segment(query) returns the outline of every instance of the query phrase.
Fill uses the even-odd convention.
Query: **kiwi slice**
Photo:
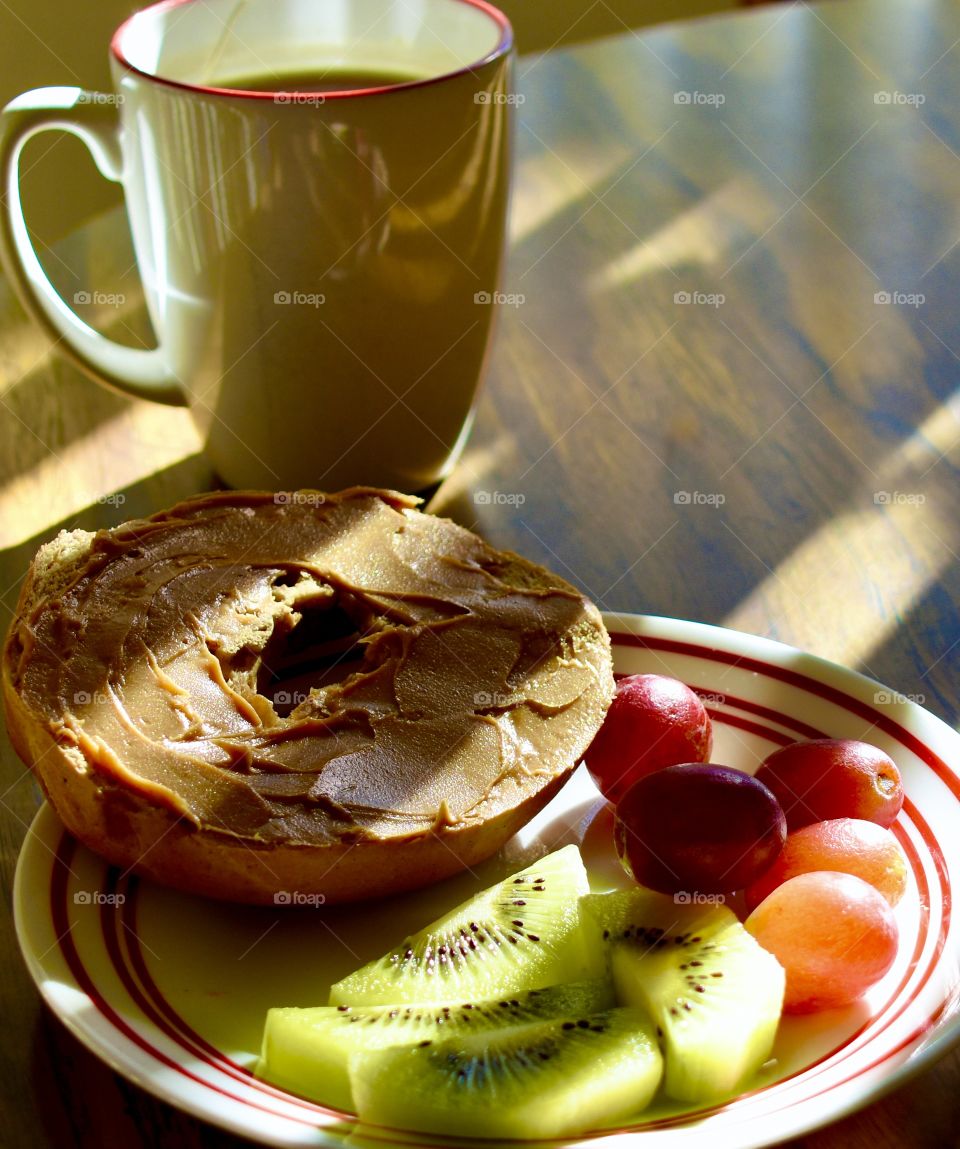
[[[578,899],[588,891],[587,877],[577,846],[569,846],[544,857],[522,871],[485,890],[411,936],[382,956],[331,986],[330,1005],[391,1004],[414,1002],[454,1003],[498,997],[563,982],[587,980],[604,975],[606,962],[595,923],[582,917]]]
[[[504,1029],[415,1046],[354,1053],[348,1062],[351,1082],[361,1121],[443,1135],[515,1139],[564,1137],[619,1120],[646,1107],[656,1090],[662,1074],[662,1059],[648,1014],[640,1008],[616,1008],[602,1012],[533,1022]]]
[[[613,989],[607,978],[598,980],[522,992],[511,998],[450,1005],[425,1004],[288,1008],[275,1008],[268,1011],[260,1060],[255,1074],[280,1087],[340,1109],[353,1110],[354,1104],[347,1071],[348,1058],[353,1052],[438,1041],[468,1033],[481,1033],[564,1015],[576,1017],[613,1006]]]
[[[665,1056],[664,1091],[674,1099],[699,1103],[713,1101],[737,1092],[770,1056],[782,1008],[785,977],[781,964],[755,941],[726,906],[677,904],[672,897],[639,889],[584,897],[584,908],[595,918],[610,949],[611,970],[617,999],[623,1005],[643,1005],[655,1019]]]

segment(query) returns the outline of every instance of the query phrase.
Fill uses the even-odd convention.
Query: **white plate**
[[[330,983],[453,904],[547,850],[577,840],[598,890],[618,883],[608,811],[582,769],[542,814],[483,867],[422,892],[349,909],[256,909],[219,904],[178,894],[112,869],[73,841],[47,806],[40,810],[20,856],[15,887],[16,931],[31,974],[51,1007],[80,1040],[121,1074],[174,1105],[239,1134],[279,1146],[450,1145],[423,1135],[356,1125],[352,1118],[284,1093],[251,1078],[265,1010],[272,1005],[323,1004]],[[659,672],[682,678],[704,695],[715,723],[714,760],[752,770],[770,750],[792,740],[821,736],[862,738],[887,750],[901,767],[907,799],[896,830],[911,862],[911,887],[898,909],[902,943],[897,964],[863,1002],[846,1010],[784,1021],[775,1051],[777,1063],[753,1089],[730,1103],[693,1112],[658,1105],[627,1126],[590,1135],[593,1145],[643,1144],[644,1149],[754,1149],[796,1136],[864,1104],[940,1056],[960,1034],[960,926],[952,913],[951,886],[960,879],[960,735],[913,703],[855,673],[780,644],[701,624],[645,616],[608,616],[618,673]]]

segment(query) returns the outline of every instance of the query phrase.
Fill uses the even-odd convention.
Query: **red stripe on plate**
[[[83,964],[71,935],[72,928],[67,911],[67,876],[70,862],[75,854],[77,842],[65,831],[59,843],[51,876],[50,899],[51,914],[60,949],[75,980],[97,1010],[125,1037],[143,1051],[164,1065],[199,1085],[204,1086],[229,1099],[244,1105],[251,1105],[270,1115],[316,1128],[317,1124],[274,1109],[258,1105],[246,1098],[236,1095],[193,1073],[167,1055],[135,1031],[105,1000]]]
[[[296,1103],[320,1115],[341,1115],[257,1081],[193,1030],[166,999],[154,981],[140,949],[135,912],[138,886],[134,884],[130,904],[131,921],[121,921],[104,906],[101,910],[101,924],[110,960],[131,996],[161,1033],[218,1072],[230,1074],[252,1087]],[[931,959],[909,998],[898,1002],[898,996],[918,969],[929,927],[929,899],[931,895],[919,853],[903,831],[898,833],[915,875],[921,895],[921,922],[910,964],[894,995],[866,1025],[814,1066],[808,1066],[793,1076],[738,1097],[735,1104],[784,1087],[788,1090],[856,1052],[869,1029],[871,1041],[902,1015],[928,982],[945,945],[951,912],[950,884],[943,855],[928,825],[913,807],[909,815],[930,852],[941,886],[944,907],[941,927]],[[934,752],[901,725],[857,699],[801,673],[711,647],[675,640],[615,632],[610,636],[615,645],[661,650],[736,666],[797,686],[871,722],[912,750],[960,800],[960,780]],[[229,1099],[279,1117],[316,1127],[317,1123],[258,1104],[255,1100],[234,1094],[188,1071],[132,1029],[104,1000],[87,971],[72,940],[66,900],[67,882],[65,866],[55,864],[51,880],[51,911],[61,950],[75,979],[99,1011],[128,1039],[167,1067]],[[947,998],[911,1035],[847,1078],[830,1084],[819,1094],[803,1096],[785,1104],[791,1107],[831,1091],[869,1070],[885,1063],[929,1030],[951,1005]],[[813,728],[751,701],[724,695],[725,704],[791,728],[808,737],[824,736]],[[724,1105],[623,1128],[597,1131],[592,1137],[684,1124],[728,1107]],[[785,736],[727,712],[715,712],[718,719],[776,742]],[[74,840],[64,833],[56,861],[69,863],[75,850]],[[119,932],[121,925],[128,930],[134,927],[126,941],[131,963],[140,981],[139,986],[125,960]],[[405,1139],[404,1145],[425,1144]],[[885,1016],[893,1006],[899,1006],[891,1016]],[[325,1131],[336,1134],[341,1131],[331,1127]]]
[[[928,765],[960,802],[960,779],[948,765],[914,734],[888,716],[880,713],[873,707],[835,688],[801,673],[761,661],[752,657],[733,654],[729,652],[688,642],[622,632],[615,632],[610,635],[613,645],[629,646],[687,655],[735,666],[782,681],[825,699],[868,721],[896,739]]]
[[[733,726],[755,735],[783,746],[791,744],[795,741],[791,736],[764,726],[747,718],[738,715],[707,708],[712,721],[719,721],[727,725]]]
[[[353,1115],[301,1098],[258,1079],[245,1067],[234,1061],[210,1043],[191,1027],[160,990],[150,972],[142,951],[136,916],[140,883],[136,877],[130,879],[127,896],[121,905],[119,926],[116,919],[108,924],[104,918],[103,927],[105,943],[117,972],[133,996],[134,991],[127,983],[132,973],[125,965],[119,941],[122,925],[126,947],[134,975],[162,1016],[145,1007],[155,1025],[169,1038],[213,1068],[218,1069],[248,1087],[271,1096],[285,1098],[310,1111],[347,1120],[353,1123]],[[113,936],[108,936],[108,927]],[[138,992],[138,1003],[142,1000]]]
[[[774,723],[796,731],[803,739],[810,740],[827,737],[826,733],[806,723],[765,706],[744,698],[722,692],[712,691],[689,682],[688,686],[699,695],[710,698],[722,697],[722,705],[746,711]]]

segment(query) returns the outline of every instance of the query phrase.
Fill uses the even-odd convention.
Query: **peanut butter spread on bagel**
[[[182,826],[259,845],[330,846],[443,834],[496,818],[569,773],[597,730],[613,692],[609,642],[597,611],[572,585],[525,559],[495,550],[467,529],[417,510],[417,500],[395,493],[357,487],[339,494],[228,492],[201,495],[148,518],[97,533],[67,532],[41,550],[30,572],[4,653],[4,687],[15,745],[28,760],[40,757],[42,745],[22,728],[40,729],[96,789],[161,810]]]

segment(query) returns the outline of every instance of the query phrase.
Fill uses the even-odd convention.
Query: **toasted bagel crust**
[[[328,904],[378,897],[428,884],[487,858],[555,795],[600,726],[614,689],[608,638],[596,609],[559,577],[513,554],[495,551],[462,527],[421,513],[406,496],[360,488],[332,495],[304,491],[284,498],[251,491],[200,496],[157,515],[100,533],[66,532],[40,550],[28,573],[2,656],[2,692],[11,740],[69,831],[112,863],[181,889],[225,900],[279,905],[292,893],[321,895]],[[366,655],[344,680],[322,682],[285,715],[259,689],[257,677],[304,616],[336,603],[352,613]],[[170,606],[184,570],[182,597]]]

